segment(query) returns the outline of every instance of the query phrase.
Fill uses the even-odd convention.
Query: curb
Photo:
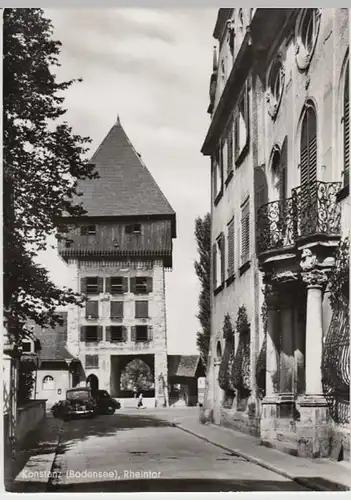
[[[232,453],[266,469],[276,473],[301,485],[313,491],[349,491],[349,488],[339,483],[333,483],[335,489],[331,489],[323,486],[307,478],[296,477],[283,470],[247,453],[228,447],[212,440],[201,434],[191,430],[173,421],[171,425],[200,439],[224,450]]]

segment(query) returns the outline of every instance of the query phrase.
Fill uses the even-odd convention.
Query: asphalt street
[[[64,423],[57,452],[47,491],[95,492],[168,491],[306,491],[306,489],[292,481],[206,442],[171,425],[168,412],[146,410],[120,411],[112,416],[100,416],[88,420],[80,419]]]

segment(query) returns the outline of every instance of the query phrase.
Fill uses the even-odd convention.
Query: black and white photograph
[[[9,7],[2,9],[3,143],[2,160],[3,238],[3,490],[10,493],[277,492],[341,492],[351,490],[350,425],[350,316],[349,78],[350,10],[346,8],[175,6],[154,7],[120,6]]]

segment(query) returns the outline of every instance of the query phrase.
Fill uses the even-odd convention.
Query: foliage
[[[18,391],[17,396],[19,404],[22,404],[31,399],[32,393],[34,387],[35,381],[36,364],[34,360],[25,358],[20,361],[20,364],[18,374]]]
[[[61,305],[81,303],[80,297],[70,289],[59,289],[50,281],[47,270],[35,262],[38,252],[47,248],[48,236],[56,235],[58,239],[65,237],[57,232],[58,221],[63,215],[78,216],[85,213],[79,201],[78,180],[88,178],[97,178],[93,168],[84,157],[90,139],[74,134],[71,127],[63,119],[65,113],[63,93],[76,81],[56,82],[55,68],[59,66],[60,42],[52,40],[53,27],[50,20],[44,17],[43,10],[38,8],[12,8],[3,10],[3,135],[4,249],[4,315],[8,325],[9,332],[17,338],[24,334],[24,326],[28,319],[42,326],[54,326],[62,321],[55,311]]]
[[[201,331],[197,333],[197,347],[199,351],[206,371],[207,366],[209,349],[211,332],[211,320],[210,297],[210,280],[211,258],[211,217],[208,212],[203,218],[199,217],[195,221],[195,235],[199,256],[199,260],[194,263],[195,271],[199,279],[201,285],[201,289],[198,303],[199,307],[199,312],[197,316],[201,325]]]
[[[337,309],[341,306],[345,306],[348,310],[349,306],[349,256],[350,246],[348,237],[341,241],[335,255],[335,265],[329,278],[329,289],[330,293],[329,298],[333,310]]]
[[[239,343],[238,348],[234,357],[234,360],[232,368],[232,382],[235,388],[241,391],[249,391],[251,387],[250,380],[250,325],[248,321],[247,314],[245,306],[241,306],[238,310],[236,323],[236,327],[239,333]]]
[[[152,372],[150,368],[143,360],[139,359],[134,359],[126,365],[124,369],[121,374],[120,385],[121,390],[130,391],[134,391],[149,390],[154,387],[154,381]]]
[[[250,330],[250,325],[248,321],[246,307],[243,305],[239,307],[237,317],[236,324],[236,328],[239,333],[239,334],[246,333]]]
[[[266,387],[266,366],[267,344],[267,324],[268,320],[267,313],[267,307],[266,302],[264,302],[261,309],[261,318],[263,327],[264,337],[261,349],[257,358],[256,365],[256,381],[258,389],[258,397],[262,399],[265,395]]]
[[[234,357],[234,339],[233,330],[229,314],[227,313],[224,318],[223,331],[223,336],[225,340],[225,347],[220,366],[219,370],[218,381],[220,388],[226,392],[225,397],[224,405],[228,405],[231,407],[233,402],[234,396],[234,387],[231,380],[231,370]]]

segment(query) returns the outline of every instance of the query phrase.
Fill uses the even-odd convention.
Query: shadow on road
[[[105,415],[83,421],[80,419],[65,422],[57,450],[57,454],[62,454],[73,446],[76,441],[81,441],[93,436],[98,436],[105,437],[111,435],[118,435],[118,433],[129,430],[148,427],[169,427],[172,425],[167,421],[153,416],[141,414],[135,414],[119,413],[111,416]]]

